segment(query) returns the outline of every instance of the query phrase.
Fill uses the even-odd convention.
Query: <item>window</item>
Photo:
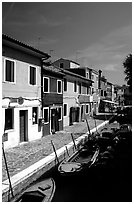
[[[30,67],[30,85],[36,85],[36,68],[31,66]]]
[[[64,91],[67,91],[67,79],[64,78]]]
[[[101,90],[101,96],[103,96],[103,90]]]
[[[10,82],[15,82],[15,62],[11,60],[6,59],[5,62],[5,81]]]
[[[58,116],[58,120],[62,120],[62,108],[60,107],[57,108]]]
[[[91,80],[94,80],[94,75],[92,73],[91,78]]]
[[[89,93],[89,87],[87,85],[87,96]]]
[[[104,96],[107,96],[107,94],[105,90],[104,92]]]
[[[89,79],[89,74],[90,73],[86,72],[86,78]]]
[[[60,63],[60,68],[64,68],[64,63]]]
[[[77,92],[77,82],[75,80],[74,85],[74,92]]]
[[[13,109],[5,109],[5,130],[8,130],[13,129],[13,122],[14,114]]]
[[[38,112],[38,108],[37,107],[33,107],[32,110],[32,122],[33,126],[35,124],[37,124]]]
[[[87,103],[86,108],[85,110],[87,115],[89,112],[89,105]]]
[[[44,109],[43,107],[43,114],[44,124],[50,123],[49,122],[49,107],[45,107]]]
[[[64,104],[64,116],[67,116],[67,104]]]
[[[92,94],[94,94],[94,88],[92,88]]]
[[[57,91],[60,95],[62,92],[62,81],[61,80],[57,80]]]
[[[79,94],[81,94],[81,82],[79,85]]]
[[[43,91],[44,93],[48,93],[49,91],[49,78],[47,77],[43,77]]]

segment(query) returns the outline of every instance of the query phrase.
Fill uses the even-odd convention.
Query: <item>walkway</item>
[[[52,140],[55,146],[56,150],[69,143],[72,141],[71,134],[72,132],[73,134],[75,139],[79,137],[88,131],[87,125],[86,121],[84,122],[80,122],[75,124],[71,126],[65,127],[63,131],[60,131],[55,134],[51,135],[45,136],[42,138],[34,141],[22,143],[17,146],[13,148],[7,149],[5,152],[10,176],[12,176],[16,174],[30,166],[36,162],[42,159],[47,156],[53,152],[53,149],[51,144],[51,140]],[[2,158],[2,181],[6,180],[7,178],[7,174],[3,157]],[[93,118],[88,119],[88,121],[91,130],[95,127],[95,122]],[[103,122],[105,120],[102,120],[96,119],[96,124],[97,126]]]

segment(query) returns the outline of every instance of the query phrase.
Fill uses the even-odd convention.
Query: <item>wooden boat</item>
[[[33,184],[25,190],[19,198],[14,201],[16,202],[50,202],[52,199],[54,195],[55,189],[55,180],[54,182],[53,178],[48,178],[42,181],[38,182],[37,182]]]
[[[76,175],[83,172],[85,170],[89,168],[90,168],[90,166],[94,163],[96,159],[99,154],[99,148],[95,148],[97,149],[92,151],[88,150],[90,149],[84,148],[79,151],[78,151],[75,153],[66,161],[65,160],[59,165],[58,170],[59,171],[61,175]]]

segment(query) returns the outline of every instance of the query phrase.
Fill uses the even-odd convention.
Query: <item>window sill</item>
[[[5,130],[5,134],[6,133],[14,132],[14,129],[8,129],[10,130]]]

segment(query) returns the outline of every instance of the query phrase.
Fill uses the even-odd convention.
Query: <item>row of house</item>
[[[95,69],[87,67],[82,67],[77,63],[71,60],[65,59],[58,59],[50,65],[47,64],[47,61],[51,56],[41,51],[3,34],[2,37],[2,116],[3,140],[5,148],[13,147],[23,142],[35,140],[40,138],[46,135],[55,133],[57,131],[63,130],[64,126],[72,125],[73,123],[82,121],[91,116],[98,113],[98,111],[104,111],[100,102],[108,103],[114,103],[113,93],[113,85],[106,80],[101,74],[102,74],[101,70],[97,71]]]

